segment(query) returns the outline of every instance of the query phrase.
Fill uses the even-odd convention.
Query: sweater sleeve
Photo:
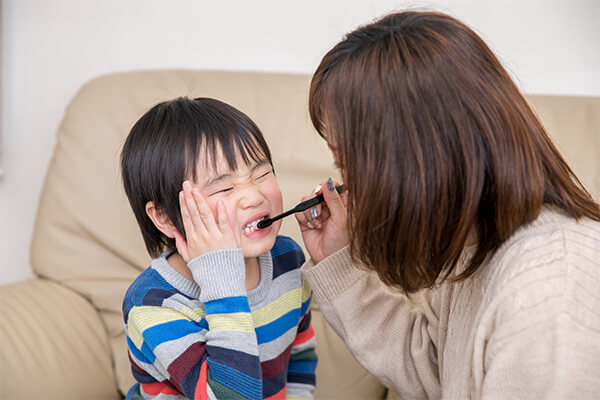
[[[373,273],[352,264],[348,246],[315,265],[309,260],[302,266],[302,272],[312,288],[315,299],[327,321],[346,344],[356,359],[385,385],[399,393],[404,398],[440,398],[441,394],[436,347],[438,317],[434,292],[430,292],[421,298],[418,307],[408,298],[402,294],[391,290]]]
[[[287,390],[287,399],[312,399],[316,384],[315,372],[317,364],[317,356],[315,350],[315,334],[311,322],[311,317],[310,304],[312,295],[308,283],[304,281],[302,292],[302,300],[301,317],[296,336],[292,346],[290,358],[288,365]]]
[[[213,251],[192,260],[188,265],[201,290],[200,299],[204,304],[204,314],[194,318],[193,310],[178,310],[162,307],[134,309],[129,314],[127,323],[128,335],[134,338],[130,344],[134,357],[149,363],[142,369],[149,370],[156,369],[163,376],[169,376],[168,381],[159,386],[155,383],[141,384],[139,389],[147,395],[176,394],[175,389],[191,399],[204,398],[262,399],[262,376],[255,331],[245,288],[245,266],[241,249]]]

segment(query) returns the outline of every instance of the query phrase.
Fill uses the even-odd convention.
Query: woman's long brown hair
[[[456,266],[470,232],[474,229],[478,236],[478,246],[470,263],[455,279],[466,279],[519,227],[535,220],[544,205],[554,205],[573,218],[588,217],[600,221],[600,208],[573,173],[549,138],[545,130],[508,74],[486,44],[468,26],[442,13],[409,11],[392,14],[352,32],[325,55],[312,80],[309,103],[312,121],[321,136],[327,140],[334,153],[349,191],[349,224],[352,256],[377,272],[382,280],[409,293],[432,285],[450,275]]]

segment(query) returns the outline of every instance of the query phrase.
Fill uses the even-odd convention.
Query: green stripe
[[[292,355],[290,357],[290,361],[295,361],[308,360],[312,361],[317,360],[317,356],[315,350],[311,348]]]

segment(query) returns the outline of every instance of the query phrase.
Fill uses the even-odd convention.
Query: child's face
[[[282,212],[282,195],[271,165],[267,159],[257,162],[251,161],[247,166],[240,155],[237,156],[237,170],[231,170],[222,152],[218,150],[216,168],[212,168],[212,163],[199,163],[199,173],[194,185],[199,188],[215,216],[217,215],[217,201],[222,200],[226,207],[231,228],[241,233],[241,245],[245,258],[257,257],[272,248],[281,225],[281,221],[274,222],[270,227],[263,229],[258,229],[252,226],[254,222],[268,217],[272,217]]]

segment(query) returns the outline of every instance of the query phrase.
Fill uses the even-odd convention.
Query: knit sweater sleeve
[[[290,357],[288,365],[287,390],[287,399],[312,399],[314,391],[316,387],[316,378],[315,374],[317,363],[317,356],[315,352],[315,334],[312,326],[310,304],[312,296],[310,287],[305,280],[302,289],[302,296],[301,317],[298,326],[296,336],[292,345]]]
[[[160,386],[160,393],[155,393],[159,388],[153,382],[146,385],[141,381],[140,390],[150,396],[175,394],[180,392],[190,399],[203,398],[262,399],[262,379],[257,340],[245,287],[245,266],[241,249],[215,251],[193,259],[188,265],[201,291],[200,300],[204,305],[204,315],[196,320],[189,317],[191,310],[176,310],[165,307],[163,311],[152,309],[145,312],[131,312],[127,321],[128,335],[137,337],[134,355],[151,362],[152,367],[170,378]]]
[[[404,398],[440,398],[441,394],[436,346],[438,323],[437,301],[434,291],[421,298],[418,307],[407,297],[390,289],[378,279],[377,275],[352,264],[347,246],[316,265],[309,260],[302,266],[302,272],[312,288],[314,297],[327,321],[346,344],[356,359],[385,385],[399,393]]]

